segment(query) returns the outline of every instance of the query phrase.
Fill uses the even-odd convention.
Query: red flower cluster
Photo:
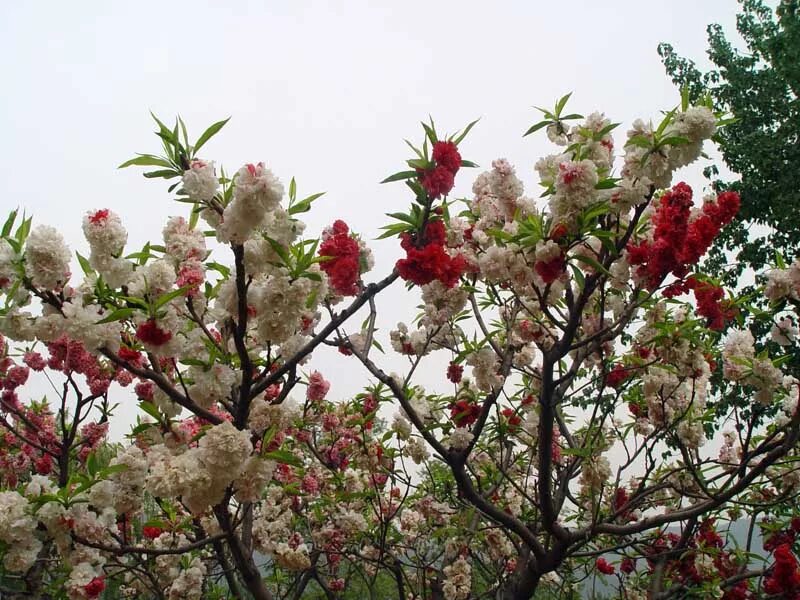
[[[447,379],[453,383],[457,384],[461,381],[463,374],[464,367],[454,362],[450,362],[448,366],[447,371]]]
[[[627,379],[631,376],[631,373],[627,370],[623,364],[616,364],[606,376],[605,381],[606,386],[616,389]]]
[[[565,262],[563,254],[562,254],[548,261],[539,261],[535,263],[534,268],[545,284],[553,283],[564,271],[565,267]]]
[[[156,320],[151,318],[139,325],[137,329],[135,337],[144,343],[150,344],[154,346],[162,346],[171,340],[172,334],[170,331],[159,328],[156,322]]]
[[[716,330],[723,330],[726,321],[731,319],[736,315],[736,310],[730,307],[728,302],[723,300],[724,292],[722,288],[711,283],[699,281],[691,276],[687,281],[687,287],[693,290],[697,303],[697,313],[702,316],[707,318],[708,322],[708,328]]]
[[[439,279],[448,288],[455,286],[467,267],[466,260],[461,256],[451,257],[446,251],[444,245],[446,238],[444,224],[440,221],[434,221],[427,224],[424,234],[420,240],[407,233],[401,234],[401,246],[406,252],[406,258],[397,261],[396,267],[401,278],[419,285],[423,285]]]
[[[607,562],[605,558],[600,557],[596,561],[595,566],[598,571],[603,574],[607,575],[611,575],[615,573],[615,569],[614,566]]]
[[[97,211],[89,217],[89,221],[93,224],[101,223],[105,221],[108,217],[111,212],[107,209],[102,209]]]
[[[666,562],[665,575],[675,583],[679,583],[688,587],[694,587],[717,578],[727,579],[741,572],[742,563],[734,554],[724,549],[724,541],[716,530],[714,519],[707,519],[700,526],[698,531],[686,544],[679,557]],[[649,550],[647,560],[651,574],[660,559],[650,558],[660,556],[669,551],[675,549],[682,540],[682,536],[672,532],[658,532]],[[744,579],[725,589],[722,600],[750,600],[754,599],[749,581]],[[703,555],[712,562],[715,573],[710,573],[706,568],[698,569],[698,562]]]
[[[790,544],[786,543],[777,547],[774,552],[775,562],[769,574],[764,581],[764,591],[769,594],[784,594],[781,597],[787,600],[796,600],[800,599],[800,569],[798,569],[798,563],[792,551]]]
[[[145,538],[149,540],[153,540],[159,537],[163,532],[162,528],[155,526],[143,526],[142,533]]]
[[[481,407],[477,404],[466,399],[460,399],[451,405],[451,418],[457,427],[470,427],[477,419],[481,413]]]
[[[84,586],[84,591],[87,596],[87,598],[91,599],[98,598],[105,588],[105,584],[104,577],[94,577],[89,583]]]
[[[454,177],[461,165],[461,157],[454,142],[438,141],[433,144],[432,156],[435,166],[420,173],[420,179],[423,187],[432,200],[448,194],[454,185]]]
[[[355,296],[358,292],[358,284],[360,273],[360,251],[358,241],[350,236],[347,224],[340,220],[336,220],[332,228],[332,234],[323,241],[319,249],[319,255],[330,258],[320,264],[321,269],[328,275],[330,286],[338,294],[342,296]]]
[[[719,195],[716,202],[706,203],[698,217],[690,222],[690,210],[693,205],[691,188],[682,181],[661,197],[660,204],[652,218],[655,228],[652,241],[643,241],[637,244],[629,243],[627,248],[630,265],[639,265],[638,274],[647,281],[647,287],[652,290],[658,287],[669,272],[680,278],[685,277],[689,270],[689,266],[697,263],[719,233],[722,227],[731,221],[738,211],[740,202],[738,194],[729,191]]]

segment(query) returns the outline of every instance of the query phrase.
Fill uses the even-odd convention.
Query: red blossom
[[[603,574],[607,575],[611,575],[615,573],[615,569],[614,566],[608,563],[605,558],[600,557],[596,561],[595,566],[598,571]]]
[[[793,553],[790,544],[786,543],[779,546],[775,549],[774,554],[775,562],[769,574],[764,581],[764,591],[770,594],[783,594],[782,598],[789,600],[795,600],[800,599],[800,572],[796,558]]]
[[[358,241],[350,235],[348,226],[342,220],[338,220],[333,223],[332,232],[320,245],[319,255],[328,258],[320,263],[320,268],[328,275],[331,288],[340,296],[352,296],[358,294],[359,289],[358,284],[360,273],[360,250]]]
[[[464,258],[460,256],[452,257],[446,252],[443,246],[435,243],[431,243],[421,248],[410,247],[407,251],[407,257],[397,261],[396,267],[401,278],[419,285],[424,285],[438,279],[447,287],[454,287],[461,276],[466,270],[467,264]]]
[[[648,289],[652,290],[658,287],[670,272],[681,280],[688,272],[690,266],[696,264],[708,249],[722,228],[732,220],[739,208],[739,196],[733,192],[727,192],[720,195],[715,202],[706,203],[698,217],[690,221],[692,203],[692,189],[682,181],[663,195],[652,218],[654,229],[652,241],[646,240],[638,243],[629,243],[627,248],[630,265],[638,266],[638,275],[645,279]],[[681,283],[677,287],[669,290],[669,294],[678,295]]]
[[[453,403],[451,407],[451,418],[457,427],[470,427],[477,419],[481,413],[481,407],[474,402],[464,399],[460,399]]]
[[[89,599],[93,599],[98,597],[104,591],[105,587],[105,581],[103,576],[92,578],[88,584],[84,586],[84,591]]]
[[[421,176],[421,182],[423,187],[431,199],[435,199],[441,196],[445,196],[450,192],[454,185],[454,173],[444,166],[438,166],[434,168],[424,171]]]
[[[146,539],[153,540],[157,538],[161,535],[163,531],[160,527],[154,526],[144,526],[142,530],[142,534]]]
[[[453,142],[445,141],[438,141],[433,144],[432,157],[437,165],[445,168],[455,176],[461,165],[461,156],[456,146]]]
[[[457,384],[461,381],[463,374],[464,369],[462,365],[459,365],[452,361],[448,366],[447,371],[447,379],[453,383]]]
[[[635,562],[633,559],[626,557],[621,561],[620,568],[621,572],[627,574],[631,574],[635,569]]]
[[[605,385],[615,389],[619,388],[624,381],[628,379],[631,375],[628,369],[627,370],[623,364],[616,364],[606,376],[605,381]]]
[[[93,224],[101,223],[105,221],[108,217],[111,212],[107,209],[96,210],[98,211],[89,216],[89,221]]]
[[[565,261],[563,255],[560,255],[548,261],[537,261],[534,266],[537,274],[541,277],[545,284],[553,283],[564,271],[565,267]]]
[[[167,330],[163,330],[158,327],[156,320],[151,318],[139,325],[136,332],[136,338],[140,340],[141,342],[155,346],[161,346],[170,341],[172,337],[172,333]]]

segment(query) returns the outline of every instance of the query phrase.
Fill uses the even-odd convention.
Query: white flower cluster
[[[170,498],[181,497],[189,509],[194,513],[201,513],[209,506],[219,502],[222,498],[226,487],[240,477],[244,470],[246,462],[253,449],[249,430],[238,430],[230,422],[226,421],[221,424],[211,427],[200,440],[197,447],[185,449],[182,453],[174,454],[164,445],[154,445],[148,454],[149,471],[147,476],[146,485],[149,492],[156,496]]]
[[[771,330],[771,339],[782,346],[788,346],[792,344],[797,340],[798,332],[797,327],[790,317],[786,316],[778,320],[773,326]]]
[[[796,259],[787,269],[774,269],[768,273],[768,280],[764,292],[766,297],[772,301],[777,301],[784,298],[788,298],[794,300],[800,300],[800,259]]]
[[[445,578],[442,584],[442,591],[446,600],[465,600],[469,597],[471,588],[471,566],[464,557],[460,557],[452,563],[444,567],[444,572]]]
[[[710,138],[716,130],[716,122],[713,114],[707,107],[690,107],[684,112],[677,113],[661,138],[679,138],[686,142],[663,146],[653,153],[652,146],[655,135],[651,124],[647,124],[640,120],[634,121],[632,129],[628,131],[628,139],[634,138],[651,142],[650,144],[630,144],[626,147],[625,164],[622,173],[623,177],[632,180],[637,180],[660,189],[668,188],[671,184],[673,171],[690,163],[697,159],[701,154],[703,141]]]
[[[313,315],[316,308],[327,292],[327,280],[316,264],[311,270],[320,276],[318,281],[304,277],[292,279],[286,269],[277,269],[269,276],[261,276],[253,280],[248,291],[248,305],[255,314],[249,321],[254,327],[253,335],[262,343],[282,344],[297,332],[303,330],[303,319]],[[215,308],[221,321],[224,315],[238,316],[238,296],[235,280],[231,277],[220,286]],[[314,300],[309,306],[309,299]]]
[[[37,522],[30,514],[30,506],[25,497],[15,491],[0,492],[0,540],[8,546],[4,558],[4,566],[9,571],[19,573],[26,573],[35,562],[42,545],[35,535],[37,527]]]
[[[253,539],[255,547],[261,552],[274,558],[277,564],[289,570],[302,570],[310,566],[310,559],[307,545],[293,538],[292,521],[291,500],[283,495],[281,491],[273,488],[269,491],[270,495],[261,505],[260,510],[253,522]]]
[[[168,600],[201,600],[203,596],[203,584],[206,572],[205,566],[198,556],[194,556],[186,569],[181,570],[179,575],[174,579],[169,588],[168,596]]]
[[[222,400],[229,398],[232,390],[239,383],[240,373],[222,363],[215,363],[209,368],[192,365],[184,375],[191,383],[187,388],[189,396],[194,402],[203,407],[207,408]]]
[[[776,391],[783,383],[783,374],[772,362],[769,357],[755,356],[754,340],[752,334],[747,330],[734,330],[729,333],[722,353],[723,359],[723,374],[727,379],[757,388],[756,399],[763,404],[769,404],[772,400]]]
[[[219,240],[236,244],[243,244],[257,230],[263,228],[268,215],[277,208],[283,196],[284,190],[283,185],[262,162],[256,165],[248,164],[240,169],[235,178],[234,198],[224,210],[222,221],[217,229]]]
[[[133,270],[133,264],[121,257],[122,252],[127,241],[127,233],[119,216],[115,213],[107,209],[88,212],[84,215],[82,228],[90,247],[89,263],[103,278],[110,287],[117,288],[128,283]]]
[[[205,161],[197,159],[191,162],[189,169],[184,172],[182,179],[183,187],[183,191],[193,200],[201,202],[208,202],[213,199],[219,188],[219,181],[216,175],[213,161]]]
[[[0,290],[9,289],[16,277],[17,271],[14,263],[19,259],[10,244],[4,239],[0,239]]]
[[[474,438],[474,434],[465,427],[455,427],[444,443],[445,447],[455,450],[463,450],[467,448]]]
[[[604,485],[608,485],[612,478],[612,473],[610,464],[608,460],[605,456],[592,454],[584,459],[581,464],[580,485],[581,495],[588,496],[599,493]]]
[[[481,391],[488,392],[502,385],[504,381],[503,376],[499,373],[500,367],[500,362],[498,356],[490,346],[485,346],[469,355],[466,362],[469,366],[473,367],[472,374],[476,385]]]
[[[43,224],[33,228],[26,241],[25,254],[25,271],[33,286],[41,290],[61,290],[68,281],[70,274],[69,265],[71,257],[70,252],[61,234],[54,228]]]

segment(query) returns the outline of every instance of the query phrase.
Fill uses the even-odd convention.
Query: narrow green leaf
[[[166,167],[168,168],[173,166],[169,161],[163,158],[147,154],[139,154],[138,156],[123,163],[117,168],[122,169],[131,166],[155,166]]]
[[[193,148],[193,152],[196,154],[204,144],[212,138],[215,134],[219,132],[230,119],[230,116],[229,118],[217,122],[211,125],[198,139]]]
[[[555,107],[555,113],[556,117],[558,117],[568,101],[572,94],[572,91],[561,98],[557,103]]]
[[[181,175],[180,173],[172,169],[164,169],[155,171],[147,172],[142,175],[147,178],[157,178],[172,179]]]
[[[76,255],[80,266],[84,274],[88,275],[94,272],[88,260],[83,256],[80,253],[76,252]]]
[[[191,288],[191,286],[184,286],[182,287],[162,295],[157,298],[153,307],[157,310],[167,304],[174,299],[186,295]]]
[[[3,226],[2,231],[0,234],[2,237],[6,237],[10,235],[12,229],[18,213],[18,209],[14,209],[14,210],[10,212],[8,217]]]
[[[479,122],[480,118],[473,121],[466,126],[462,133],[459,134],[456,138],[451,141],[457,146],[463,140],[473,127]]]
[[[403,171],[394,174],[388,177],[379,183],[385,183],[405,180],[417,177],[417,171]]]
[[[109,323],[126,319],[132,316],[137,310],[133,308],[127,307],[117,309],[112,312],[104,318],[96,322],[96,324],[102,324]]]
[[[544,120],[535,124],[528,129],[523,135],[523,138],[553,123],[553,121],[548,120]]]
[[[295,455],[288,451],[284,450],[275,450],[270,452],[266,452],[263,456],[267,459],[274,460],[280,463],[287,464],[298,467],[302,467],[302,463]]]

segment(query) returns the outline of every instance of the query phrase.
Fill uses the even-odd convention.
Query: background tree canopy
[[[737,120],[721,130],[716,139],[727,167],[742,177],[739,181],[721,182],[716,166],[705,170],[716,188],[734,189],[741,194],[742,204],[738,219],[718,238],[706,264],[709,274],[722,278],[729,285],[735,285],[747,268],[757,270],[773,262],[776,251],[794,257],[800,247],[800,148],[798,136],[800,129],[800,11],[796,0],[782,1],[775,11],[760,0],[740,0],[741,12],[737,18],[737,29],[746,46],[745,50],[736,49],[717,23],[708,26],[709,56],[715,67],[703,74],[691,59],[680,57],[669,43],[660,43],[658,50],[668,74],[676,84],[687,89],[692,101],[707,93],[712,97],[716,109],[730,112]],[[734,264],[728,264],[730,256],[726,251],[736,251]]]

